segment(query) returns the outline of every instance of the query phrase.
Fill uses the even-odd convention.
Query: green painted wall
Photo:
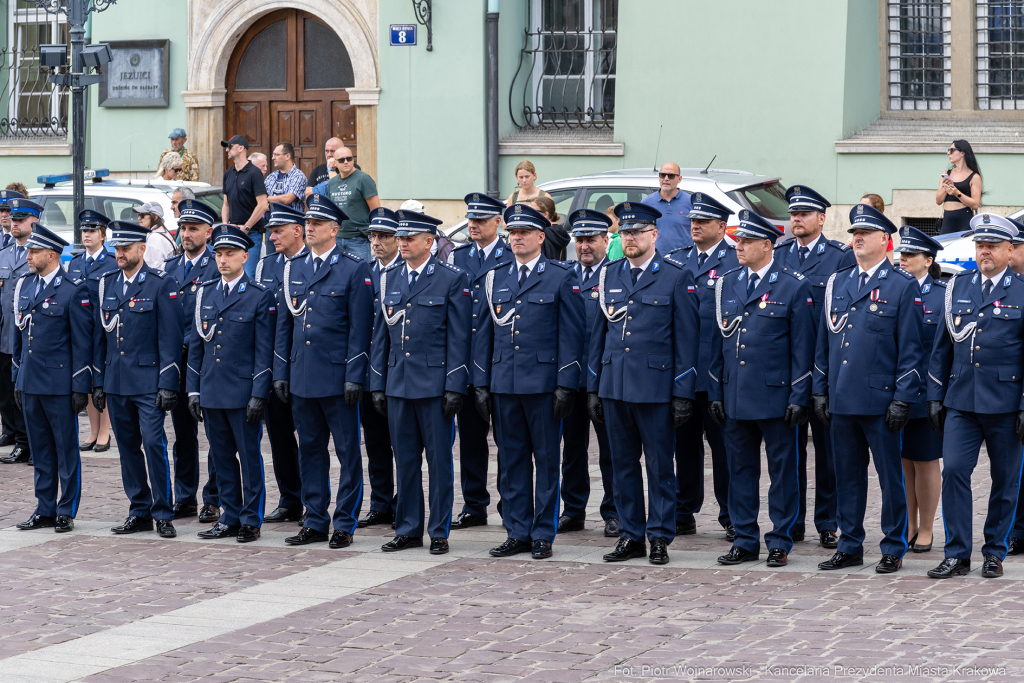
[[[879,48],[879,21],[876,2],[859,2],[855,0],[848,3],[847,14],[845,56],[845,77],[844,81],[842,138],[848,137],[860,131],[876,119],[880,115]]]

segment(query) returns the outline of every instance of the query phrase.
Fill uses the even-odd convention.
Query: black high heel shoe
[[[915,534],[908,542],[908,546],[910,549],[914,549],[919,534],[915,532]]]
[[[107,443],[103,444],[96,444],[93,449],[93,451],[98,453],[107,451],[110,447],[111,441],[108,437]]]
[[[929,552],[932,547],[932,541],[927,544],[919,544],[915,543],[911,548],[913,552],[918,553],[922,553]]]
[[[89,451],[93,450],[96,444],[96,440],[92,440],[94,441],[80,445],[80,451]]]

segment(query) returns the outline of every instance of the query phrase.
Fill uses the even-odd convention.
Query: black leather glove
[[[788,404],[785,412],[784,419],[787,426],[793,428],[806,423],[808,419],[808,412],[806,407],[793,404]]]
[[[288,380],[274,380],[272,383],[272,387],[275,394],[282,403],[289,403],[290,399],[289,382]]]
[[[473,386],[475,408],[478,413],[485,421],[489,421],[493,408],[493,403],[489,387],[485,386]]]
[[[163,389],[158,389],[156,404],[157,409],[167,412],[171,411],[176,407],[178,399],[177,393],[171,390]]]
[[[363,384],[352,382],[345,382],[343,386],[344,392],[344,400],[346,405],[351,407],[356,405],[362,400]]]
[[[372,404],[376,412],[382,416],[387,416],[387,404],[385,392],[381,390],[371,392],[371,398]]]
[[[942,435],[944,430],[944,425],[946,414],[946,408],[941,401],[933,400],[935,401],[928,401],[928,419],[931,426],[938,434]],[[1017,433],[1020,434],[1020,416],[1018,416],[1017,425]]]
[[[463,407],[464,399],[464,395],[460,393],[452,391],[445,391],[442,401],[442,414],[445,419],[453,418]]]
[[[594,422],[599,424],[604,422],[603,407],[602,401],[597,392],[588,392],[587,397],[587,410],[591,420]]]
[[[105,410],[106,404],[105,391],[100,387],[93,388],[92,397],[93,405],[98,411],[102,412]]]
[[[812,394],[811,399],[813,411],[818,420],[829,427],[831,416],[829,410],[829,400],[827,394]]]
[[[671,414],[673,427],[678,428],[692,417],[693,411],[694,401],[691,399],[677,397],[673,397],[671,401]]]
[[[713,421],[717,424],[721,426],[726,423],[727,416],[724,407],[724,403],[721,401],[711,401],[708,406],[708,411]]]
[[[71,403],[73,414],[77,415],[85,410],[88,404],[89,398],[88,394],[77,392],[73,392],[71,396]]]
[[[14,397],[16,405],[19,411],[23,411],[22,396],[22,391],[15,389],[14,393]]]
[[[190,395],[188,398],[187,405],[188,411],[197,422],[203,422],[203,418],[199,395]]]
[[[566,419],[570,414],[574,405],[575,391],[557,385],[554,391],[552,404],[554,417],[560,420]]]
[[[1021,443],[1024,443],[1024,411],[1019,411],[1016,419],[1015,426],[1015,432],[1018,439]]]
[[[267,402],[267,399],[256,397],[251,397],[248,402],[246,408],[246,418],[248,425],[257,424],[263,417]]]
[[[898,434],[906,425],[909,419],[909,414],[910,404],[904,401],[892,400],[888,406],[885,419],[887,427],[891,433]]]

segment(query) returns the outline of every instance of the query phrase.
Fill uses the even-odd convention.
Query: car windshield
[[[740,205],[754,211],[765,218],[785,221],[789,221],[788,203],[785,197],[786,188],[779,181],[772,181],[767,183],[745,187],[726,193]]]

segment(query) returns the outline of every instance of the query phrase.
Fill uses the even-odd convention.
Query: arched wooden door
[[[355,107],[350,104],[345,88],[354,86],[352,65],[344,44],[333,30],[310,14],[296,10],[280,10],[264,16],[250,27],[239,42],[229,62],[226,83],[225,136],[242,134],[250,141],[250,152],[263,152],[269,159],[274,146],[281,142],[292,142],[296,151],[296,163],[307,177],[316,165],[324,162],[324,142],[331,137],[338,137],[357,154]]]

